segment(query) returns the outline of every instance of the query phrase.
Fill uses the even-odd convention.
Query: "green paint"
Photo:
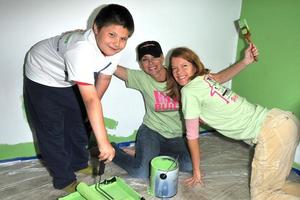
[[[258,0],[244,0],[242,7],[241,18],[246,18],[251,27],[251,31],[252,39],[258,48],[260,52],[257,63],[253,64],[233,79],[232,86],[233,90],[242,96],[246,97],[250,102],[259,104],[271,108],[277,107],[286,110],[293,111],[300,119],[300,91],[299,93],[300,80],[299,76],[300,72],[300,42],[299,38],[300,32],[300,28],[299,24],[300,14],[299,10],[300,4],[300,0],[290,0],[282,1],[266,0],[262,1]],[[238,51],[237,60],[242,56],[240,54],[246,45],[244,40],[240,38],[238,44]],[[293,167],[300,169],[300,163],[294,163]]]
[[[240,28],[243,35],[247,34],[249,30],[249,27],[246,21],[246,19],[242,19],[238,21],[239,27]]]
[[[151,167],[152,167],[156,170],[158,169],[162,171],[171,171],[177,168],[178,166],[177,167],[177,162],[174,158],[166,156],[157,156],[159,157],[155,157],[151,162]]]
[[[77,185],[76,189],[81,196],[85,198],[82,199],[97,200],[98,200],[103,198],[101,194],[98,192],[89,187],[86,183],[82,182],[81,182]]]
[[[129,185],[122,179],[119,177],[113,177],[109,179],[107,179],[99,184],[88,185],[81,181],[77,187],[77,191],[69,194],[65,196],[58,198],[58,200],[84,200],[88,199],[91,200],[98,199],[96,200],[110,199],[121,200],[119,199],[126,200],[138,200],[142,199],[142,196],[138,193]]]
[[[178,176],[178,163],[174,158],[167,156],[157,156],[151,160],[150,180],[150,186],[148,192],[151,195],[155,195],[155,192],[157,176],[161,176],[160,175],[163,171],[165,174],[167,173],[171,173],[173,174],[168,174],[168,176],[174,176],[176,173],[176,180],[176,184],[177,186]],[[175,182],[173,182],[174,183],[175,185]]]
[[[300,170],[300,163],[298,163],[294,162],[293,164],[293,168]]]
[[[111,129],[116,129],[117,125],[118,125],[118,121],[116,121],[112,119],[108,118],[104,118],[105,126],[106,128]]]
[[[117,136],[109,134],[109,129],[108,132],[109,141],[117,143],[127,142],[131,141],[135,141],[136,135],[136,131],[137,133],[136,129],[133,133],[126,137],[121,136]],[[94,134],[92,134],[90,138],[89,145],[89,147],[97,146],[97,144]]]
[[[249,67],[233,79],[232,86],[233,90],[242,96],[246,97],[250,102],[259,104],[271,108],[277,107],[286,110],[290,110],[300,117],[300,91],[299,93],[300,80],[299,76],[300,72],[300,42],[299,38],[300,32],[300,28],[299,24],[300,14],[299,10],[300,6],[300,0],[294,0],[279,1],[269,0],[262,1],[258,0],[244,0],[242,7],[241,18],[246,18],[248,23],[251,27],[251,33],[253,42],[255,43],[259,50],[258,62],[249,66]],[[244,39],[240,38],[238,44],[238,52],[237,59],[241,58],[241,54],[246,45]]]
[[[109,136],[109,140],[116,143],[127,142],[131,141],[135,141],[136,135],[137,130],[136,129],[133,133],[126,137],[111,135],[112,134],[107,135]]]
[[[24,143],[12,145],[2,144],[0,146],[0,160],[4,160],[8,159],[24,157],[29,157],[36,156],[36,151],[34,143],[30,142],[28,143]]]
[[[12,145],[2,144],[0,144],[0,160],[4,160],[17,158],[24,157],[32,157],[37,155],[36,151],[37,153],[36,147],[33,142],[28,142],[30,143],[24,143]],[[109,140],[112,142],[121,143],[119,142],[135,141],[136,130],[135,132],[131,135],[127,137],[120,137],[112,135],[109,135]],[[97,142],[93,141],[93,145],[97,144],[95,143]]]
[[[11,145],[5,144],[0,144],[0,160],[4,160],[17,158],[24,157],[32,157],[37,155],[38,149],[37,151],[37,146],[32,142],[28,142],[30,143],[23,143]],[[121,143],[119,142],[135,141],[136,131],[135,131],[130,135],[126,137],[111,135],[109,134],[109,130],[112,130],[117,128],[118,123],[117,121],[110,118],[104,118],[106,128],[108,129],[109,139],[112,142]],[[91,142],[90,146],[96,145],[96,142],[93,134],[92,133]]]

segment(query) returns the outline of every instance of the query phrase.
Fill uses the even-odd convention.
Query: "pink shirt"
[[[194,118],[196,119],[187,119],[185,120],[186,130],[186,136],[188,140],[191,140],[199,138],[199,118]]]

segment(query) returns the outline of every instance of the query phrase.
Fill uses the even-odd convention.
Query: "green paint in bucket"
[[[167,156],[159,156],[152,159],[151,162],[150,183],[149,194],[160,198],[169,198],[175,195],[176,195],[177,191],[178,183],[178,162],[174,158]]]

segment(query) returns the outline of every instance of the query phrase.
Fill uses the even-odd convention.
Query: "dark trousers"
[[[77,86],[63,88],[51,87],[42,85],[25,78],[24,84],[26,109],[29,115],[29,121],[35,133],[41,155],[46,164],[53,179],[54,188],[61,189],[76,180],[76,176],[74,172],[86,167],[88,164],[88,153],[87,149],[88,139],[86,130],[84,125],[82,108],[78,94],[78,90]]]

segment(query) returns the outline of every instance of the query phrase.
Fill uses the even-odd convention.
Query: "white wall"
[[[0,109],[1,113],[0,128],[0,144],[14,144],[33,141],[32,136],[25,117],[22,98],[23,92],[23,68],[24,56],[31,46],[38,41],[61,33],[68,30],[77,29],[85,29],[92,20],[91,16],[95,9],[103,4],[110,3],[117,3],[126,6],[131,12],[134,18],[136,29],[126,48],[121,64],[131,68],[140,68],[135,60],[135,47],[144,40],[155,40],[159,41],[166,56],[169,49],[179,46],[186,46],[195,50],[206,65],[213,71],[217,71],[234,62],[238,35],[233,22],[239,18],[242,0],[189,0],[185,1],[179,0],[129,0],[103,1],[91,0],[87,1],[81,0],[54,0],[50,1],[42,0],[28,0],[24,1],[12,0],[1,0],[0,15],[0,25],[1,29],[0,46]],[[111,118],[119,122],[117,129],[111,133],[126,136],[132,133],[141,124],[144,111],[142,97],[137,91],[126,89],[122,82],[114,78],[109,89],[104,97],[103,102],[105,117]]]

